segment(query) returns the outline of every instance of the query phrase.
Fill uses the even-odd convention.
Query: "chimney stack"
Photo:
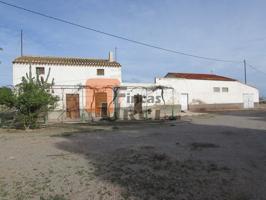
[[[114,56],[112,51],[110,51],[109,54],[109,62],[114,62],[115,60],[114,61]]]

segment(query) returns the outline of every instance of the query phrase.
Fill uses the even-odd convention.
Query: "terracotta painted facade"
[[[95,78],[97,79],[88,79],[86,82],[86,94],[85,99],[86,97],[86,103],[85,108],[86,112],[97,115],[96,116],[96,117],[100,117],[101,116],[102,108],[103,104],[106,104],[107,114],[109,116],[114,112],[113,93],[114,95],[113,88],[120,85],[120,81],[117,79],[106,79],[102,78],[100,79]]]

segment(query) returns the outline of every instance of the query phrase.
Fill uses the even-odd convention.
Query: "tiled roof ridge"
[[[115,61],[111,62],[107,59],[88,58],[72,57],[64,57],[44,56],[30,56],[26,55],[28,56],[22,56],[17,58],[12,62],[15,63],[31,63],[35,64],[37,63],[44,64],[48,63],[46,64],[73,65],[86,65],[91,66],[89,65],[95,66],[99,65],[100,66],[108,66],[121,67],[121,65],[117,62]]]
[[[230,81],[236,81],[236,80],[231,78],[214,74],[195,73],[178,73],[170,72],[164,77],[169,78],[181,78],[188,79],[205,80],[213,80]]]

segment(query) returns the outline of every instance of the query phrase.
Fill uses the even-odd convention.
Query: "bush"
[[[10,107],[9,108],[14,106],[15,102],[15,97],[11,89],[7,87],[4,87],[0,88],[0,105],[5,105],[6,107]]]
[[[3,100],[1,100],[0,104],[4,105],[10,108],[14,108],[17,112],[16,120],[22,123],[25,129],[32,128],[36,128],[38,119],[39,116],[45,114],[50,110],[54,108],[57,101],[58,101],[58,97],[54,96],[50,93],[50,89],[54,82],[48,84],[48,78],[50,73],[50,69],[47,77],[45,81],[42,78],[40,81],[38,73],[36,79],[32,77],[31,68],[30,66],[29,75],[27,72],[26,77],[22,77],[22,83],[18,84],[14,90],[3,88],[0,91],[0,97],[3,96]]]

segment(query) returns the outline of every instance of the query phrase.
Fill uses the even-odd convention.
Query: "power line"
[[[259,69],[248,63],[247,62],[247,66],[248,66],[252,69],[256,71],[261,74],[266,75],[266,72],[263,71]]]
[[[223,59],[215,58],[200,56],[192,54],[186,53],[179,51],[166,48],[155,45],[145,42],[135,40],[131,39],[121,36],[110,33],[96,29],[92,28],[70,21],[60,18],[49,15],[33,10],[23,7],[0,0],[0,3],[5,5],[11,7],[21,10],[37,15],[54,20],[60,22],[74,26],[84,29],[88,30],[101,34],[111,37],[119,39],[133,43],[144,46],[160,50],[167,52],[173,53],[196,58],[200,59],[209,60],[220,62],[238,63],[242,63],[242,61],[228,60]]]
[[[0,3],[5,5],[11,7],[28,12],[37,15],[54,20],[60,22],[74,26],[84,29],[88,30],[111,37],[123,40],[140,45],[160,50],[168,52],[196,58],[200,59],[209,60],[220,62],[238,63],[242,63],[242,61],[231,60],[227,60],[216,58],[207,57],[190,54],[175,50],[169,49],[155,45],[144,42],[131,39],[121,36],[106,32],[92,28],[82,25],[63,19],[55,17],[36,11],[32,10],[13,4],[8,3],[4,1],[0,0]],[[256,71],[265,75],[266,75],[266,72],[264,72],[260,70],[249,64],[247,64],[249,67]]]

